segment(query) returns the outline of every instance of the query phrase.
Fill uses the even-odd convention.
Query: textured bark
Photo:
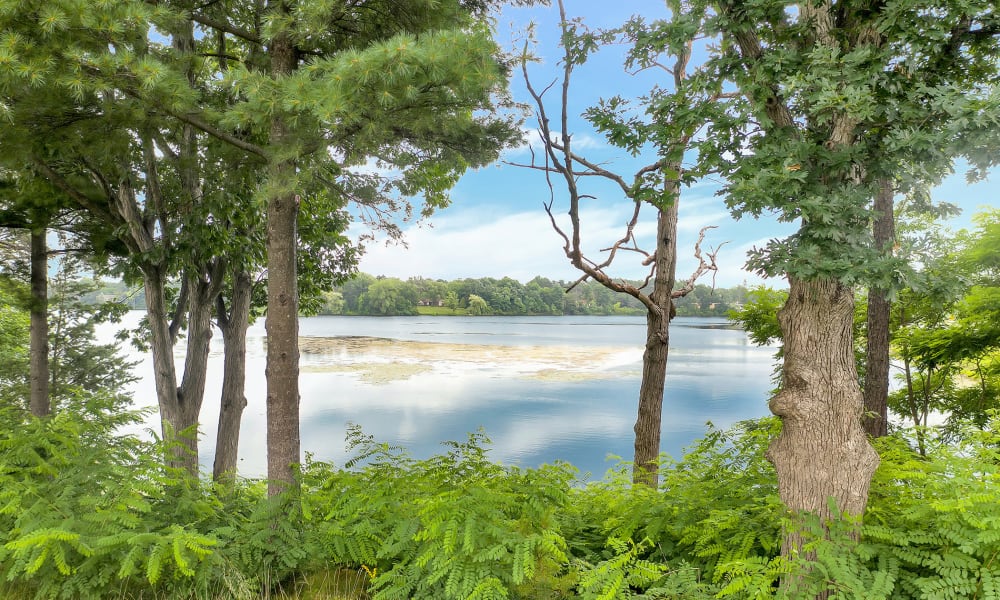
[[[267,336],[267,435],[269,495],[274,495],[295,486],[294,466],[300,462],[298,310],[296,263],[298,197],[290,187],[295,175],[295,161],[288,159],[277,159],[269,165],[269,180],[274,191],[268,200],[267,215],[268,306],[265,325]],[[276,77],[288,76],[295,68],[297,61],[291,36],[283,30],[273,38],[269,46],[272,74]],[[272,148],[282,148],[289,143],[290,131],[282,116],[273,117],[270,140]],[[287,13],[287,7],[279,2],[278,13]]]
[[[769,448],[767,455],[777,470],[780,497],[791,511],[810,513],[824,519],[835,518],[838,514],[831,513],[829,499],[833,499],[838,510],[854,515],[862,514],[866,506],[870,481],[879,460],[861,426],[862,398],[858,383],[852,345],[853,291],[833,280],[802,281],[794,278],[790,282],[789,299],[778,315],[784,338],[783,388],[770,402],[770,410],[782,420],[782,432]],[[786,540],[784,555],[799,545],[793,530]]]
[[[232,482],[237,470],[241,417],[247,403],[245,396],[246,350],[246,334],[249,323],[252,283],[248,274],[241,272],[234,275],[231,307],[227,313],[220,295],[219,300],[217,320],[223,335],[224,349],[224,369],[216,447],[212,478],[217,482],[224,483]]]
[[[197,439],[187,439],[178,434],[193,424],[186,421],[180,407],[179,392],[173,353],[174,339],[171,329],[165,294],[165,276],[159,267],[147,265],[143,269],[143,276],[147,310],[147,317],[149,322],[155,386],[161,423],[161,434],[164,441],[177,441],[189,451],[195,451],[193,458],[180,448],[168,457],[169,466],[191,469],[192,464],[197,468]]]
[[[869,290],[867,313],[866,364],[863,396],[865,412],[862,421],[865,431],[873,438],[887,435],[887,403],[890,365],[889,354],[890,335],[889,330],[891,305],[884,289],[873,288]],[[875,201],[873,226],[874,244],[885,253],[891,253],[895,240],[893,205],[893,189],[891,180],[883,179]]]
[[[192,428],[191,435],[182,436],[189,451],[185,457],[184,465],[193,476],[198,474],[198,450],[197,427],[200,421],[200,413],[204,398],[207,378],[207,370],[212,332],[211,318],[213,313],[214,299],[218,292],[218,278],[222,275],[215,273],[210,279],[194,275],[188,275],[189,282],[188,286],[189,292],[187,311],[188,315],[184,372],[177,394],[178,410],[182,429]]]
[[[30,412],[37,417],[45,417],[51,413],[49,392],[50,388],[48,326],[48,287],[46,229],[30,231],[30,289],[31,293],[30,314],[29,357],[30,391]]]
[[[672,205],[659,211],[657,225],[657,245],[654,285],[650,298],[659,310],[647,309],[647,336],[643,359],[643,375],[640,387],[638,413],[635,427],[633,481],[655,487],[659,484],[657,462],[660,450],[662,411],[669,346],[669,323],[673,315],[671,295],[674,287],[676,266],[676,235],[678,216],[678,204],[676,200]]]
[[[215,277],[203,279],[197,276],[190,275],[179,302],[178,313],[187,312],[187,337],[183,378],[179,387],[173,351],[179,329],[179,321],[168,314],[164,290],[166,280],[161,268],[147,265],[144,269],[144,285],[146,293],[147,315],[151,332],[151,348],[153,357],[154,379],[161,419],[161,432],[164,440],[179,444],[168,458],[169,466],[184,469],[193,476],[197,476],[199,468],[198,431],[200,412],[204,397],[212,331],[211,321],[213,301],[218,289]]]

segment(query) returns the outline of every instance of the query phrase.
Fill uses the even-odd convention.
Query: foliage
[[[24,292],[14,294],[10,287],[23,287],[23,284],[4,277],[0,277],[0,405],[11,405],[27,395],[28,351],[28,342],[30,320],[28,312],[18,299]]]
[[[311,533],[327,559],[346,564],[378,566],[378,573],[373,582],[374,598],[387,600],[399,598],[544,598],[546,585],[558,586],[566,560],[565,543],[558,531],[558,513],[569,505],[569,484],[576,471],[564,464],[533,470],[504,467],[487,460],[484,435],[473,433],[465,443],[447,443],[447,452],[423,461],[414,460],[399,449],[378,443],[355,430],[349,436],[358,454],[348,465],[363,463],[356,472],[333,470],[329,465],[313,464],[306,469],[303,488],[308,499],[303,512],[315,518]]]
[[[61,263],[58,271],[50,283],[49,314],[51,394],[57,404],[63,396],[70,395],[76,390],[100,390],[124,406],[132,401],[124,392],[125,387],[136,379],[131,370],[134,365],[125,359],[117,344],[96,344],[95,327],[102,323],[118,320],[126,310],[125,305],[114,300],[95,304],[84,302],[82,298],[97,288],[96,282],[78,278],[82,267],[72,257],[66,257]]]
[[[1000,408],[1000,288],[995,269],[995,251],[991,246],[1000,230],[1000,218],[994,209],[975,214],[973,220],[978,226],[974,231],[942,232],[924,216],[908,209],[900,213],[901,238],[911,259],[921,264],[908,276],[908,285],[896,291],[891,317],[892,357],[897,373],[897,384],[890,392],[888,402],[891,411],[915,427],[917,447],[924,447],[924,432],[932,415],[939,414],[945,418],[943,429],[948,436],[962,435],[970,424],[984,428],[990,410]],[[788,292],[764,288],[749,291],[749,300],[741,309],[730,312],[730,319],[744,328],[755,344],[764,345],[782,341],[776,315]],[[855,314],[855,345],[859,374],[864,375],[863,337],[866,333],[864,303],[858,301]]]
[[[446,444],[443,453],[421,461],[352,429],[353,459],[343,468],[311,460],[301,469],[302,493],[267,500],[262,482],[243,481],[231,488],[215,488],[162,468],[163,447],[114,432],[141,418],[99,395],[76,394],[51,418],[37,421],[9,408],[0,411],[0,578],[0,588],[40,598],[168,597],[173,598],[258,598],[342,568],[372,575],[370,597],[382,599],[616,599],[799,598],[830,590],[832,598],[881,599],[992,597],[1000,568],[1000,492],[998,485],[1000,418],[969,432],[955,446],[936,438],[923,458],[914,449],[913,434],[896,434],[878,442],[882,463],[874,479],[859,545],[853,524],[837,523],[832,531],[815,523],[802,556],[790,561],[778,556],[785,512],[777,497],[775,474],[763,454],[779,423],[774,419],[743,423],[728,432],[713,428],[679,460],[662,460],[660,489],[631,485],[627,463],[600,481],[582,485],[571,465],[558,464],[530,470],[500,465],[488,459],[488,440],[481,434]],[[793,587],[779,591],[774,584],[781,575],[799,574]]]
[[[57,410],[60,403],[82,390],[99,390],[122,406],[130,402],[123,392],[125,386],[134,380],[129,364],[124,358],[116,344],[95,344],[94,339],[95,325],[119,317],[124,307],[116,302],[91,303],[82,300],[98,286],[90,281],[77,279],[79,266],[71,257],[65,257],[50,284],[49,310],[50,394]],[[0,282],[0,389],[0,400],[10,406],[21,403],[25,393],[28,374],[27,345],[29,322],[27,307],[30,295],[24,282],[4,277]]]
[[[645,309],[638,300],[627,294],[617,293],[594,281],[579,283],[567,292],[572,283],[537,277],[525,284],[508,277],[498,279],[486,277],[477,279],[468,278],[450,281],[434,280],[417,277],[404,281],[360,273],[339,286],[327,297],[319,311],[323,314],[361,314],[365,315],[410,314],[416,309],[435,308],[446,309],[439,311],[422,311],[423,314],[565,315],[643,315]],[[697,284],[688,295],[674,300],[678,316],[723,317],[731,307],[742,307],[748,291],[742,286],[726,289]],[[486,306],[474,307],[473,297],[481,298]],[[376,292],[374,298],[370,291],[374,285]]]
[[[384,316],[407,315],[415,314],[417,298],[415,289],[411,286],[406,286],[401,280],[392,278],[378,279],[370,285],[367,290],[360,298],[360,310],[366,314]]]
[[[115,403],[99,395],[77,394],[50,418],[25,420],[22,414],[6,409],[0,411],[0,571],[3,581],[28,584],[36,590],[35,598],[106,598],[112,589],[150,588],[183,596],[212,597],[227,569],[223,557],[215,551],[220,540],[203,532],[226,515],[219,502],[205,489],[185,484],[183,475],[163,470],[161,450],[132,436],[115,435],[116,429],[141,422],[143,415],[135,412],[108,411]]]
[[[747,301],[741,309],[733,310],[728,313],[727,317],[747,332],[750,339],[753,343],[759,346],[771,345],[782,340],[782,335],[777,316],[777,312],[784,304],[788,296],[787,290],[782,290],[762,286],[751,289],[747,294]]]
[[[947,237],[932,232],[923,235],[923,245],[933,249],[924,260],[924,267],[910,288],[901,291],[893,317],[894,355],[901,364],[900,388],[890,395],[890,408],[918,427],[927,427],[930,414],[939,413],[947,417],[944,427],[948,435],[959,436],[970,422],[979,427],[985,426],[989,410],[998,408],[996,391],[1000,383],[996,367],[1000,349],[1000,286],[994,270],[994,251],[990,246],[1000,229],[997,210],[980,212],[972,218],[978,226],[973,232],[962,231]],[[923,447],[921,429],[917,429],[919,446]]]

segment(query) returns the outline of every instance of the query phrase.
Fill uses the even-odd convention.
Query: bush
[[[118,425],[141,422],[142,415],[135,412],[107,413],[108,404],[118,400],[78,396],[60,412],[46,419],[26,419],[24,412],[8,408],[0,410],[0,576],[3,580],[33,591],[36,598],[103,598],[130,589],[151,589],[175,597],[214,598],[217,590],[229,587],[225,557],[218,552],[219,540],[211,531],[224,525],[227,514],[219,500],[209,490],[177,473],[171,473],[161,465],[162,448],[127,435],[115,435]]]
[[[712,429],[678,461],[663,460],[660,490],[631,485],[627,463],[600,482],[583,485],[567,463],[530,469],[502,466],[488,459],[488,439],[480,433],[446,445],[443,453],[421,461],[352,429],[349,436],[356,455],[343,469],[309,459],[301,471],[302,493],[267,500],[263,482],[243,481],[222,489],[163,467],[164,447],[115,432],[124,424],[139,422],[141,414],[114,409],[116,400],[78,393],[49,419],[28,419],[22,410],[0,408],[0,571],[6,596],[46,598],[258,598],[281,585],[311,580],[308,573],[365,572],[375,600],[602,599],[803,598],[826,594],[831,598],[996,598],[1000,564],[1000,496],[997,489],[1000,442],[996,418],[987,429],[967,432],[959,444],[932,443],[927,457],[920,456],[902,434],[877,441],[882,460],[873,482],[864,522],[810,523],[802,556],[790,562],[777,555],[786,514],[778,499],[774,472],[763,453],[780,425],[773,419],[743,423],[728,432]]]

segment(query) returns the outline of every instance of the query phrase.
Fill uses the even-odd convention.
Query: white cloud
[[[543,211],[533,213],[517,213],[494,218],[483,213],[480,219],[469,219],[470,214],[436,217],[434,227],[413,225],[405,231],[406,247],[378,242],[369,245],[361,264],[361,269],[367,273],[404,278],[418,276],[451,280],[464,277],[509,276],[525,281],[537,275],[566,276],[572,271],[562,253],[559,239],[551,229]]]
[[[539,159],[543,161],[544,148],[542,142],[542,135],[540,130],[536,128],[522,129],[524,141],[521,145],[507,150],[504,154],[507,159],[523,158],[530,155],[532,149]],[[583,150],[595,150],[609,148],[603,139],[587,133],[571,133],[571,146],[575,152]],[[558,131],[550,131],[551,138],[559,140],[562,134]]]
[[[586,437],[609,438],[621,438],[631,436],[632,422],[621,414],[613,412],[607,412],[596,418],[580,420],[572,407],[554,407],[549,410],[554,413],[563,413],[563,418],[556,418],[541,420],[529,417],[515,419],[505,424],[503,428],[491,435],[494,442],[492,450],[493,458],[505,463],[516,463],[520,457],[567,440],[578,439]]]
[[[433,227],[414,225],[405,230],[406,247],[379,242],[371,243],[361,263],[361,270],[370,274],[404,278],[419,276],[446,279],[510,276],[524,282],[538,275],[555,279],[573,280],[579,276],[562,251],[563,240],[552,228],[548,217],[542,209],[500,215],[485,207],[442,213],[435,218]],[[703,245],[704,251],[730,239],[732,222],[725,211],[707,210],[681,218],[678,230],[678,277],[686,278],[694,269],[693,249],[701,227],[714,224],[721,227],[709,233]],[[621,237],[630,214],[630,206],[623,204],[609,207],[586,207],[581,213],[584,247],[596,260],[604,256],[600,251]],[[746,255],[738,255],[743,246],[728,244],[719,254],[720,273],[717,278],[719,286],[735,285],[751,277],[742,270]],[[616,277],[641,278],[649,271],[641,265],[643,255],[632,252],[621,252],[609,273]],[[645,218],[635,230],[640,247],[649,247],[655,234],[655,222]],[[568,218],[561,211],[556,218],[568,230]]]

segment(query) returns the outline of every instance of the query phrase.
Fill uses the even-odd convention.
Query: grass
[[[280,591],[269,598],[265,597],[261,600],[368,600],[366,589],[370,579],[368,571],[363,568],[358,570],[342,568],[314,572],[306,576],[303,580],[296,582],[295,589],[286,592]]]
[[[460,313],[458,308],[454,310],[446,307],[432,306],[417,306],[417,314],[424,316],[460,316],[466,314],[463,308]]]

